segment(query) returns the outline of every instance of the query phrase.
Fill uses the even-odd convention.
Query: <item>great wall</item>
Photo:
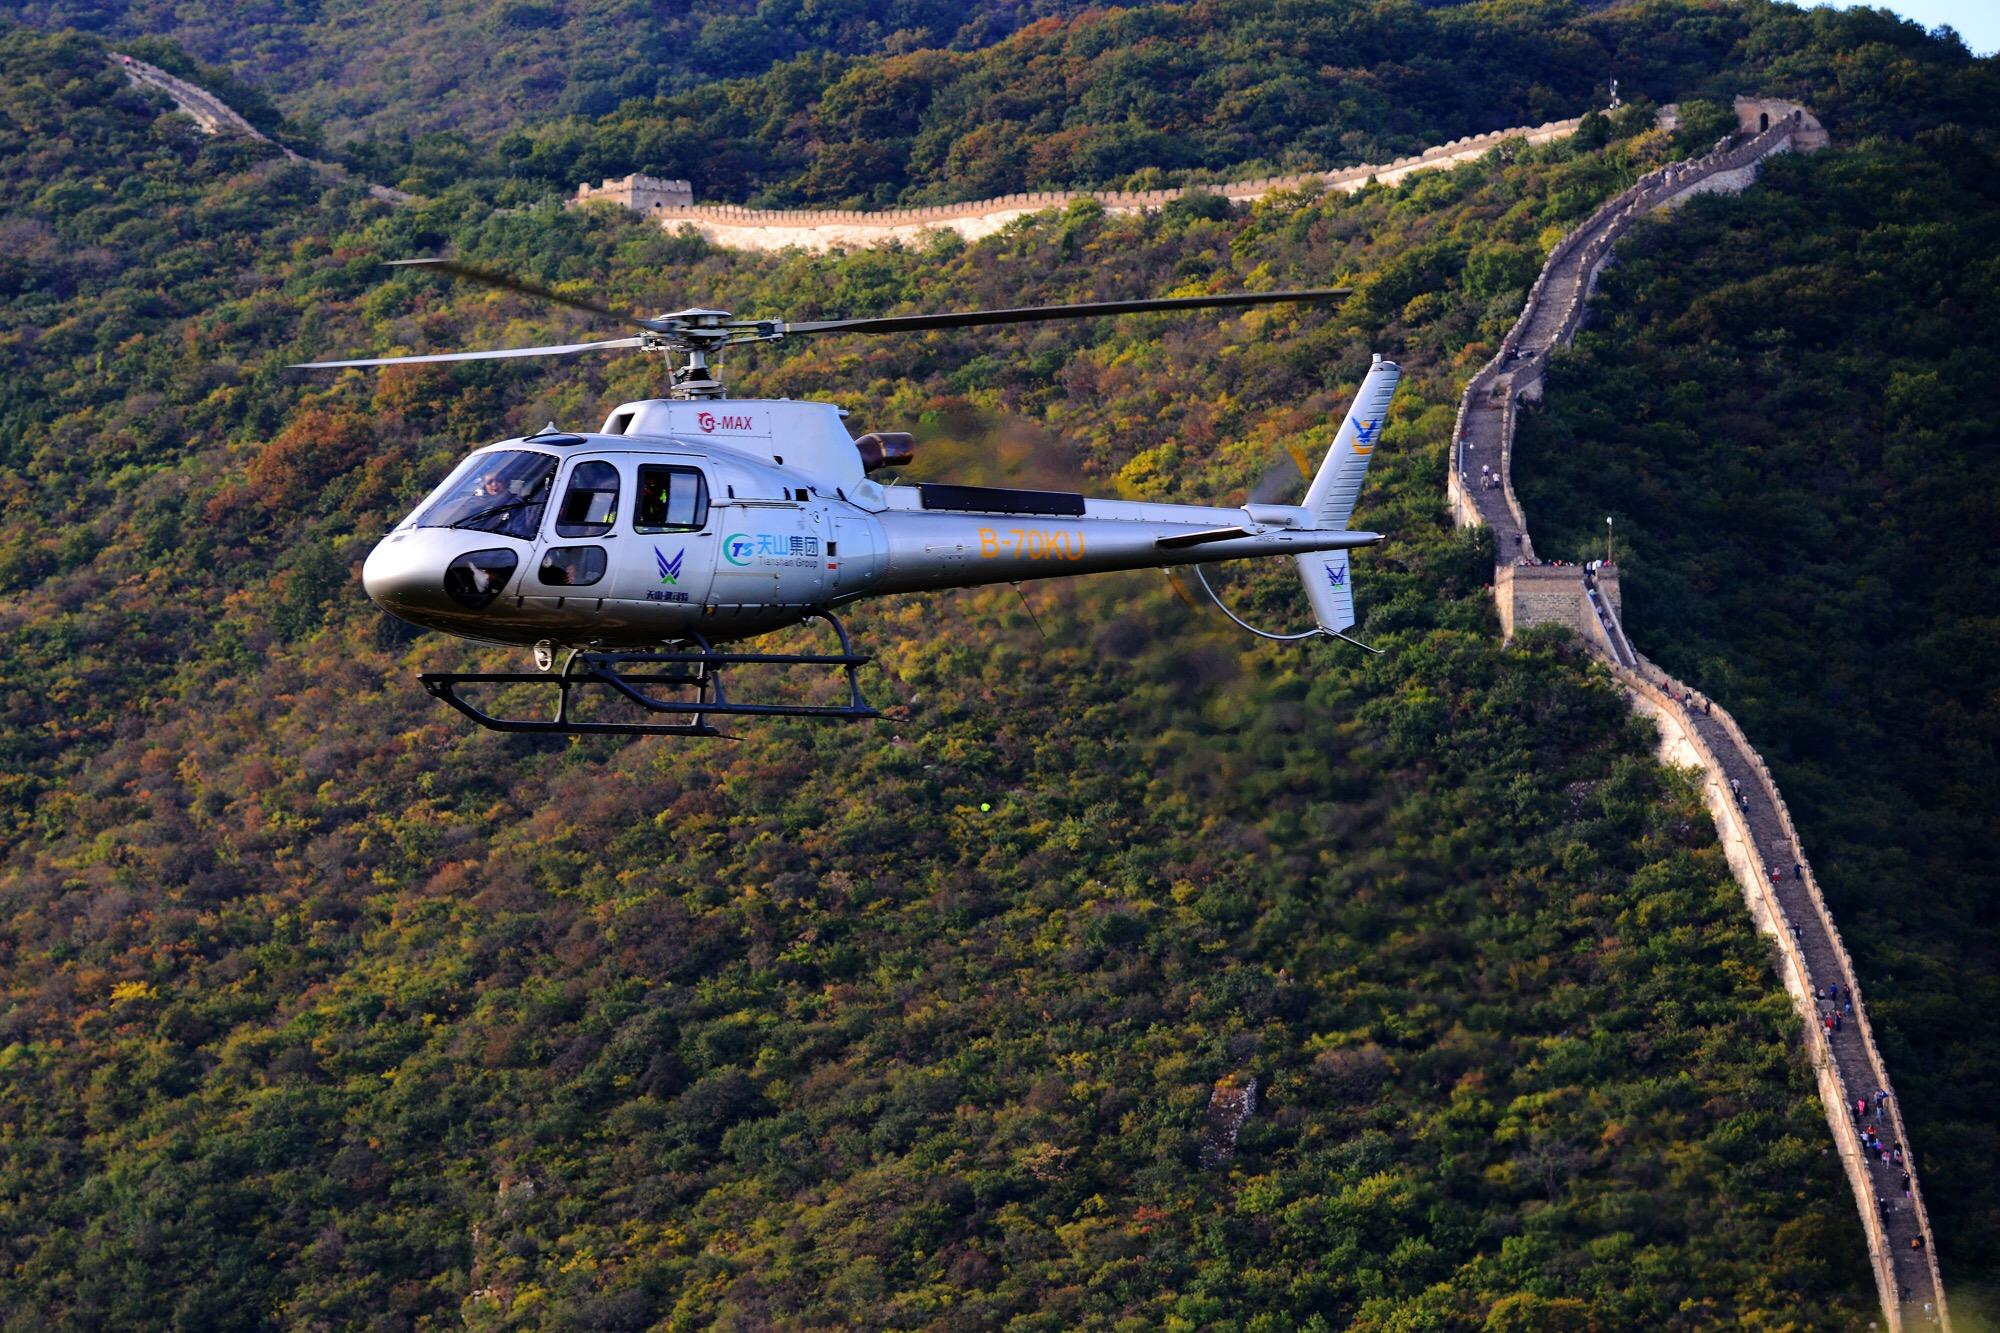
[[[1549,564],[1538,559],[1511,477],[1517,406],[1539,400],[1550,356],[1573,339],[1612,247],[1632,223],[1704,193],[1742,191],[1770,153],[1819,148],[1827,133],[1804,107],[1771,99],[1737,98],[1741,143],[1725,139],[1703,156],[1656,169],[1607,202],[1553,248],[1499,350],[1467,383],[1454,428],[1446,494],[1457,524],[1492,528],[1496,544],[1494,590],[1504,637],[1540,624],[1562,624],[1596,652],[1637,711],[1658,724],[1663,761],[1701,770],[1704,797],[1756,928],[1772,940],[1777,971],[1802,1020],[1807,1053],[1834,1144],[1856,1200],[1880,1304],[1891,1333],[1912,1325],[1951,1327],[1933,1234],[1901,1105],[1880,1055],[1853,965],[1770,769],[1728,710],[1668,675],[1634,648],[1623,627],[1621,586],[1615,562]],[[968,239],[992,234],[1018,218],[1091,197],[1112,213],[1155,208],[1198,189],[1241,201],[1312,186],[1349,191],[1480,157],[1511,137],[1543,143],[1575,132],[1580,120],[1467,137],[1388,164],[1168,190],[1035,192],[964,204],[875,212],[836,210],[776,211],[692,204],[689,183],[635,176],[580,189],[574,203],[608,202],[634,208],[665,226],[693,225],[716,244],[753,249],[881,244],[950,226]],[[113,54],[132,81],[162,90],[208,134],[236,133],[271,142],[213,95],[144,62]],[[1883,1139],[1902,1148],[1902,1165],[1881,1164],[1864,1148],[1857,1102],[1868,1106]],[[1831,983],[1852,1007],[1853,1023],[1828,1032],[1819,1006]],[[342,168],[311,161],[280,145],[286,156],[350,183]],[[408,194],[371,184],[369,193],[387,202],[410,203]],[[1901,1171],[1909,1175],[1908,1203],[1894,1202]]]
[[[1799,1014],[1821,1102],[1867,1238],[1870,1266],[1888,1328],[1950,1324],[1933,1234],[1902,1109],[1878,1049],[1855,971],[1772,772],[1728,710],[1665,673],[1634,648],[1623,627],[1621,590],[1615,563],[1553,564],[1539,560],[1511,479],[1517,405],[1539,400],[1550,355],[1575,337],[1599,273],[1620,236],[1635,222],[1702,193],[1741,191],[1751,183],[1762,160],[1772,153],[1822,147],[1827,135],[1809,112],[1788,102],[1738,98],[1741,143],[1724,141],[1702,157],[1657,169],[1605,204],[1554,247],[1497,354],[1467,383],[1455,425],[1447,490],[1457,523],[1491,528],[1496,542],[1494,589],[1504,636],[1540,624],[1563,624],[1593,649],[1639,711],[1659,725],[1663,759],[1697,769],[1727,857],[1757,928],[1772,940],[1778,973]],[[1864,1147],[1860,1103],[1882,1141],[1901,1148],[1904,1163],[1882,1162]],[[1852,1020],[1829,1032],[1822,1020],[1822,1005],[1852,1003]],[[1904,1170],[1911,1181],[1907,1200],[1898,1200]],[[1838,986],[1839,1003],[1825,1000],[1830,986]]]
[[[1243,203],[1274,193],[1312,187],[1354,193],[1372,182],[1391,185],[1416,172],[1436,169],[1478,159],[1510,139],[1537,144],[1573,135],[1582,121],[1572,119],[1464,137],[1385,164],[1259,178],[1235,182],[1142,191],[1075,190],[1029,192],[964,203],[882,210],[763,210],[724,205],[695,205],[687,181],[665,181],[639,175],[579,187],[571,206],[604,203],[631,209],[668,228],[691,226],[714,244],[740,249],[777,250],[792,247],[819,251],[839,246],[867,247],[895,241],[912,242],[943,228],[955,231],[969,242],[996,233],[1015,220],[1089,198],[1113,214],[1156,209],[1194,192],[1214,194]]]
[[[359,183],[342,167],[305,158],[290,148],[273,141],[213,94],[156,66],[122,53],[112,52],[110,59],[135,85],[151,88],[167,95],[180,111],[192,118],[203,133],[210,135],[239,135],[278,147],[287,159],[310,166],[322,174],[345,183]],[[402,204],[411,202],[412,196],[385,186],[363,183],[369,193],[380,201]]]

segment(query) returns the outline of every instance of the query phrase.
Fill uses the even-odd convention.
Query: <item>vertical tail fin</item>
[[[1377,359],[1364,379],[1303,501],[1315,527],[1343,529],[1347,526],[1401,374],[1397,363]]]
[[[1315,528],[1346,530],[1401,373],[1399,365],[1377,358],[1361,385],[1303,501]],[[1319,629],[1342,635],[1356,623],[1347,549],[1295,556]]]
[[[1349,573],[1349,553],[1345,550],[1295,556],[1319,628],[1335,632],[1344,632],[1356,623]]]

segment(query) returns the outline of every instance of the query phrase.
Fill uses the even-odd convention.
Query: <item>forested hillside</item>
[[[2000,927],[2000,846],[1994,793],[2000,789],[2000,581],[1988,556],[2000,542],[2000,295],[2000,67],[1907,39],[1847,78],[1829,119],[1844,142],[1810,159],[1776,158],[1742,198],[1705,200],[1631,238],[1604,277],[1590,329],[1550,375],[1544,409],[1524,422],[1516,462],[1520,493],[1545,554],[1579,559],[1598,552],[1609,513],[1621,540],[1627,627],[1645,652],[1733,709],[1774,767],[1865,982],[1878,1035],[1917,1136],[1953,1307],[1992,1311],[2000,1210],[1980,1164],[2000,1160]]]
[[[428,196],[469,184],[490,202],[517,206],[635,171],[690,180],[701,202],[859,207],[978,199],[1022,190],[1164,184],[1381,162],[1465,135],[1580,115],[1606,103],[1613,78],[1627,101],[1728,100],[1747,89],[1812,103],[1841,96],[1851,59],[1926,38],[1913,26],[1756,0],[1673,0],[1613,6],[1546,0],[1424,4],[1417,0],[1212,0],[1082,10],[1058,0],[946,5],[934,0],[726,3],[686,12],[623,3],[553,4],[464,0],[446,7],[337,3],[298,11],[39,0],[16,9],[42,27],[69,23],[117,34],[132,50],[245,103],[249,118],[297,146],[337,157],[367,179]]]
[[[1083,206],[981,243],[836,256],[729,255],[610,214],[493,213],[461,193],[395,211],[240,142],[203,139],[126,86],[92,41],[0,32],[0,424],[0,779],[7,787],[0,876],[0,1301],[14,1327],[440,1325],[632,1328],[710,1324],[1553,1328],[1860,1324],[1873,1307],[1858,1226],[1797,1053],[1795,1023],[1690,787],[1659,768],[1616,692],[1560,637],[1497,647],[1482,540],[1445,525],[1441,468],[1459,381],[1510,319],[1545,245],[1646,166],[1688,152],[1634,113],[1586,139],[1351,196],[1279,198],[1237,214],[1211,198],[1117,221]],[[1289,440],[1317,450],[1374,349],[1410,367],[1361,514],[1395,541],[1360,561],[1361,630],[1383,658],[1218,638],[1147,578],[1030,587],[1045,641],[1006,590],[892,601],[851,618],[883,660],[869,683],[895,715],[869,727],[770,724],[729,743],[551,743],[474,732],[416,688],[416,669],[494,657],[378,616],[352,578],[369,544],[467,445],[553,419],[581,424],[657,383],[642,362],[462,366],[308,381],[280,367],[307,354],[530,341],[574,329],[519,301],[384,271],[379,260],[448,251],[633,306],[697,301],[802,316],[1354,280],[1342,309],[1214,321],[1158,318],[794,348],[737,367],[740,391],[839,396],[869,425],[917,424],[941,454],[973,454],[1033,423],[1106,491],[1229,498]],[[1204,1156],[1211,1093],[1257,1081],[1259,1102],[1230,1157]],[[1266,619],[1300,612],[1289,570],[1246,589]]]
[[[358,133],[454,132],[487,139],[525,122],[553,116],[606,113],[628,98],[656,96],[718,79],[755,75],[804,53],[847,55],[951,46],[970,50],[1045,14],[1075,8],[1062,0],[707,0],[699,6],[665,6],[625,0],[455,0],[442,4],[395,0],[336,0],[314,4],[192,5],[160,0],[19,0],[4,7],[16,20],[47,30],[72,27],[125,46],[137,39],[164,39],[231,77],[270,90],[286,112],[340,142]]]
[[[974,199],[1031,189],[1156,184],[1387,161],[1465,135],[1579,115],[1605,103],[1614,77],[1626,100],[1728,99],[1747,88],[1807,99],[1840,77],[1823,59],[1854,47],[1826,17],[1771,3],[1669,3],[1601,9],[1555,0],[1428,6],[1413,0],[1203,0],[1086,12],[1070,22],[1040,21],[983,50],[917,50],[861,57],[807,53],[758,77],[710,83],[587,116],[527,119],[487,149],[451,135],[354,143],[352,160],[376,179],[415,188],[448,172],[496,188],[571,190],[576,182],[639,171],[691,180],[704,202],[872,206]]]

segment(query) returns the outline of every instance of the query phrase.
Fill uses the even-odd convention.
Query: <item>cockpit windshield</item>
[[[500,451],[477,456],[454,484],[419,516],[417,526],[465,528],[533,541],[541,523],[558,460],[549,454],[523,451]]]

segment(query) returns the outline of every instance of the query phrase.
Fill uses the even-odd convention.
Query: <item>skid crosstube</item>
[[[571,652],[559,672],[434,672],[419,676],[425,690],[485,728],[504,732],[563,735],[633,735],[719,736],[724,734],[707,722],[708,717],[813,717],[858,720],[881,716],[861,695],[857,671],[873,658],[854,653],[844,627],[831,613],[820,613],[838,635],[841,652],[820,654],[718,651],[703,641],[683,651]],[[841,705],[739,703],[728,697],[721,672],[729,666],[753,664],[840,668],[846,675],[849,699]],[[527,684],[556,690],[557,700],[553,718],[498,717],[459,694],[461,686]],[[684,720],[624,722],[572,719],[572,695],[594,688],[610,692],[652,713]],[[678,691],[693,690],[693,698],[660,698],[648,689],[663,685]],[[629,667],[666,667],[671,669],[630,671]]]

